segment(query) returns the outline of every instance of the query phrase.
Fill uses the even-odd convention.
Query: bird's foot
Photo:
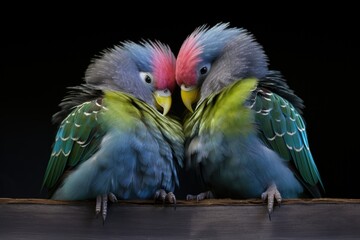
[[[200,194],[194,195],[189,194],[186,196],[186,200],[194,200],[196,199],[197,201],[201,201],[201,200],[214,198],[213,195],[214,194],[210,191],[205,191],[207,192],[198,193]]]
[[[268,187],[266,191],[262,193],[261,197],[263,201],[268,201],[267,206],[269,217],[270,221],[271,219],[271,214],[273,211],[274,203],[274,199],[276,200],[279,206],[280,206],[282,199],[281,195],[277,188],[275,184],[273,183]]]
[[[158,200],[163,202],[164,205],[166,201],[167,202],[174,204],[174,208],[176,209],[176,198],[174,194],[175,193],[170,192],[166,193],[167,192],[163,189],[160,189],[156,191],[154,197],[155,202],[158,201]]]
[[[97,196],[96,201],[96,216],[98,216],[101,211],[101,213],[103,221],[104,224],[107,214],[107,209],[108,201],[113,202],[113,203],[118,201],[117,200],[116,196],[113,193],[108,193],[110,194],[105,194]]]

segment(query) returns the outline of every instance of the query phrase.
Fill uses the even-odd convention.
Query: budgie
[[[158,41],[143,41],[138,43],[131,41],[124,41],[110,49],[104,50],[98,57],[94,57],[85,74],[85,82],[79,86],[71,87],[68,95],[60,104],[61,110],[53,116],[53,121],[59,125],[52,151],[44,177],[43,186],[49,189],[51,199],[64,200],[73,200],[96,199],[96,215],[101,214],[104,221],[106,217],[108,201],[115,202],[119,199],[153,199],[176,204],[176,198],[173,192],[179,181],[177,172],[183,165],[183,146],[184,138],[181,123],[175,118],[166,116],[170,109],[172,102],[171,95],[176,86],[175,75],[175,57],[169,46]]]
[[[263,48],[249,31],[243,28],[230,27],[228,23],[219,23],[211,27],[204,25],[199,27],[185,39],[178,53],[176,63],[176,80],[181,89],[181,96],[184,104],[192,113],[184,122],[186,166],[197,170],[200,179],[209,191],[194,195],[189,194],[187,198],[200,200],[211,197],[224,198],[255,198],[260,197],[267,202],[268,213],[270,218],[275,203],[280,204],[283,198],[320,197],[324,188],[316,165],[310,150],[304,120],[302,116],[303,101],[291,90],[279,71],[269,70],[267,57]]]

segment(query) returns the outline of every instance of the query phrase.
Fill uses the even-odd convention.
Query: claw
[[[104,224],[107,214],[107,210],[108,196],[109,195],[105,194],[102,197],[102,212],[103,224]]]
[[[166,199],[167,201],[174,204],[174,208],[176,211],[176,199],[175,195],[171,192],[169,192],[168,194],[167,192]]]
[[[97,218],[101,211],[103,222],[104,225],[107,216],[108,202],[109,201],[115,203],[113,202],[117,202],[117,198],[116,197],[113,193],[108,193],[110,194],[105,194],[97,196],[96,201],[96,205],[95,210],[96,216]]]
[[[96,209],[95,207],[96,216],[98,216],[99,212],[100,214],[101,208],[101,196],[99,196],[101,195],[97,196],[96,201]]]
[[[109,200],[113,203],[116,203],[118,200],[116,196],[114,195],[116,194],[110,193],[108,195]]]
[[[261,197],[263,201],[268,201],[267,207],[268,211],[269,218],[271,221],[271,214],[273,211],[274,203],[274,199],[276,200],[279,205],[280,206],[282,199],[281,195],[277,188],[275,184],[271,184],[267,189],[266,191],[262,193]]]
[[[196,199],[197,201],[201,201],[205,199],[209,199],[213,198],[213,195],[211,191],[205,191],[207,192],[198,193],[200,194],[194,195],[189,194],[186,196],[186,200],[194,200]]]
[[[173,203],[174,205],[175,210],[176,208],[176,199],[175,195],[171,192],[166,193],[166,191],[162,189],[160,189],[156,191],[154,197],[154,201],[161,200],[165,206],[165,202]]]
[[[161,200],[164,204],[165,203],[165,199],[167,194],[166,194],[165,190],[161,189],[160,189],[156,191],[155,194],[154,199],[156,203],[157,200]]]

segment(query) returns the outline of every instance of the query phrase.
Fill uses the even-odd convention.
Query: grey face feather
[[[262,47],[256,40],[254,36],[246,30],[242,28],[228,28],[229,24],[218,24],[209,29],[201,28],[199,39],[198,41],[203,44],[203,54],[200,56],[202,61],[198,65],[198,72],[201,67],[207,65],[212,67],[206,76],[197,80],[201,87],[201,100],[205,98],[213,92],[218,92],[226,86],[237,80],[249,77],[255,77],[260,80],[259,85],[287,99],[296,107],[299,113],[304,106],[302,100],[291,90],[279,71],[268,70],[268,59]],[[210,48],[209,52],[206,51]]]
[[[93,60],[93,63],[89,65],[85,75],[85,79],[86,83],[93,86],[98,89],[105,90],[113,90],[122,91],[130,94],[137,98],[142,100],[151,105],[154,105],[153,95],[154,88],[153,84],[145,84],[140,77],[140,72],[152,72],[152,62],[151,64],[152,56],[152,49],[147,49],[143,46],[130,42],[121,47],[117,46],[112,49],[105,51],[101,57]],[[138,52],[144,53],[143,62],[137,62],[140,57],[136,55],[136,58],[131,54],[129,46],[142,49]]]
[[[238,34],[234,37],[230,38],[219,44],[223,44],[222,50],[219,55],[213,58],[209,58],[199,64],[199,68],[208,63],[205,61],[211,61],[211,68],[202,85],[201,90],[201,98],[205,98],[211,93],[220,91],[224,87],[237,80],[249,77],[255,77],[259,79],[264,78],[268,73],[268,60],[260,44],[257,43],[252,35],[243,29],[238,29]],[[235,31],[233,27],[231,31]],[[204,48],[204,52],[206,52],[206,48]],[[223,30],[227,32],[227,29]]]

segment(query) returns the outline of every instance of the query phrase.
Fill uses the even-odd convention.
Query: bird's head
[[[166,45],[158,41],[144,41],[137,43],[128,41],[121,44],[121,45],[105,51],[102,56],[94,60],[87,70],[85,79],[87,83],[102,89],[122,91],[132,95],[137,98],[140,99],[162,111],[163,115],[166,115],[170,109],[172,101],[171,95],[176,85],[175,76],[175,57],[168,45]]]
[[[199,99],[204,98],[213,92],[221,90],[225,86],[238,79],[249,77],[264,77],[267,71],[267,59],[260,45],[255,42],[252,36],[243,29],[239,28],[229,28],[229,23],[220,23],[210,28],[205,25],[199,27],[185,39],[179,51],[176,62],[176,79],[177,83],[181,88],[181,95],[184,105],[192,112],[192,104],[196,103]]]

